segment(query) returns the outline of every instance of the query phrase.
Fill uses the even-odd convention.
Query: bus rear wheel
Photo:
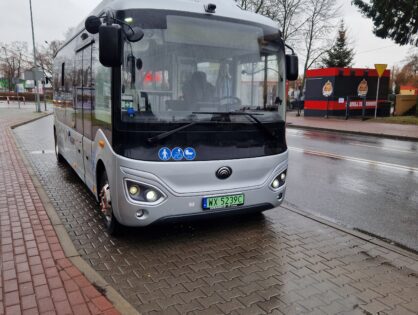
[[[112,202],[111,192],[108,179],[106,172],[103,172],[101,177],[100,190],[99,198],[100,204],[100,208],[105,218],[106,229],[110,235],[115,236],[119,235],[122,230],[122,226],[117,220],[113,213]]]

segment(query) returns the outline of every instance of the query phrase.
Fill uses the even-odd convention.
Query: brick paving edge
[[[72,263],[91,283],[103,289],[104,294],[113,305],[121,314],[136,315],[140,313],[128,302],[97,272],[80,256],[59,217],[47,194],[32,168],[13,132],[12,131],[13,139],[24,164],[30,176],[36,190],[44,206],[48,216],[55,231],[66,256]],[[9,128],[13,129],[51,115],[50,113],[12,126]]]
[[[390,244],[378,238],[365,233],[347,228],[320,217],[313,215],[302,210],[293,208],[288,205],[281,205],[280,207],[288,211],[295,213],[322,224],[338,230],[345,233],[353,236],[362,240],[381,247],[398,254],[412,259],[418,262],[418,255],[411,251],[407,250],[395,245]],[[418,267],[413,269],[414,272],[418,273]]]
[[[296,125],[293,123],[287,123],[285,127],[289,128],[306,130],[323,131],[334,132],[339,133],[355,135],[370,136],[389,139],[397,140],[414,141],[418,141],[418,137],[402,136],[385,134],[377,133],[372,133],[357,131],[344,130],[327,128],[319,127],[306,126]]]

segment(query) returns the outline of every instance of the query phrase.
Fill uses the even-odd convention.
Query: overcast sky
[[[373,35],[372,30],[372,22],[366,18],[362,17],[355,7],[351,6],[351,0],[337,0],[342,6],[341,15],[345,20],[349,33],[350,38],[355,47],[356,54],[354,66],[359,67],[372,67],[376,63],[386,63],[390,66],[402,64],[406,56],[413,48],[410,46],[398,46],[393,41],[380,39]],[[63,39],[65,33],[69,28],[78,25],[101,0],[32,0],[34,19],[36,41],[41,43],[55,39]],[[29,0],[20,0],[14,1],[4,0],[0,2],[0,42],[10,42],[16,40],[31,42],[31,36],[29,6]]]

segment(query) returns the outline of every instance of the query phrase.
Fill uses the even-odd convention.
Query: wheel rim
[[[113,214],[111,203],[111,196],[109,184],[106,182],[103,186],[100,193],[100,204],[101,210],[105,217],[107,224],[111,224],[110,223],[112,219],[112,212]]]

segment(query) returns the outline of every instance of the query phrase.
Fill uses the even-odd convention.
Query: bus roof
[[[274,27],[278,27],[278,23],[264,16],[240,9],[236,4],[234,0],[104,0],[88,15],[97,15],[108,9],[115,10],[140,9],[147,9],[166,10],[188,12],[205,14],[204,5],[211,3],[216,4],[217,8],[214,15],[258,23]],[[70,40],[74,36],[84,29],[85,18],[66,41]]]

